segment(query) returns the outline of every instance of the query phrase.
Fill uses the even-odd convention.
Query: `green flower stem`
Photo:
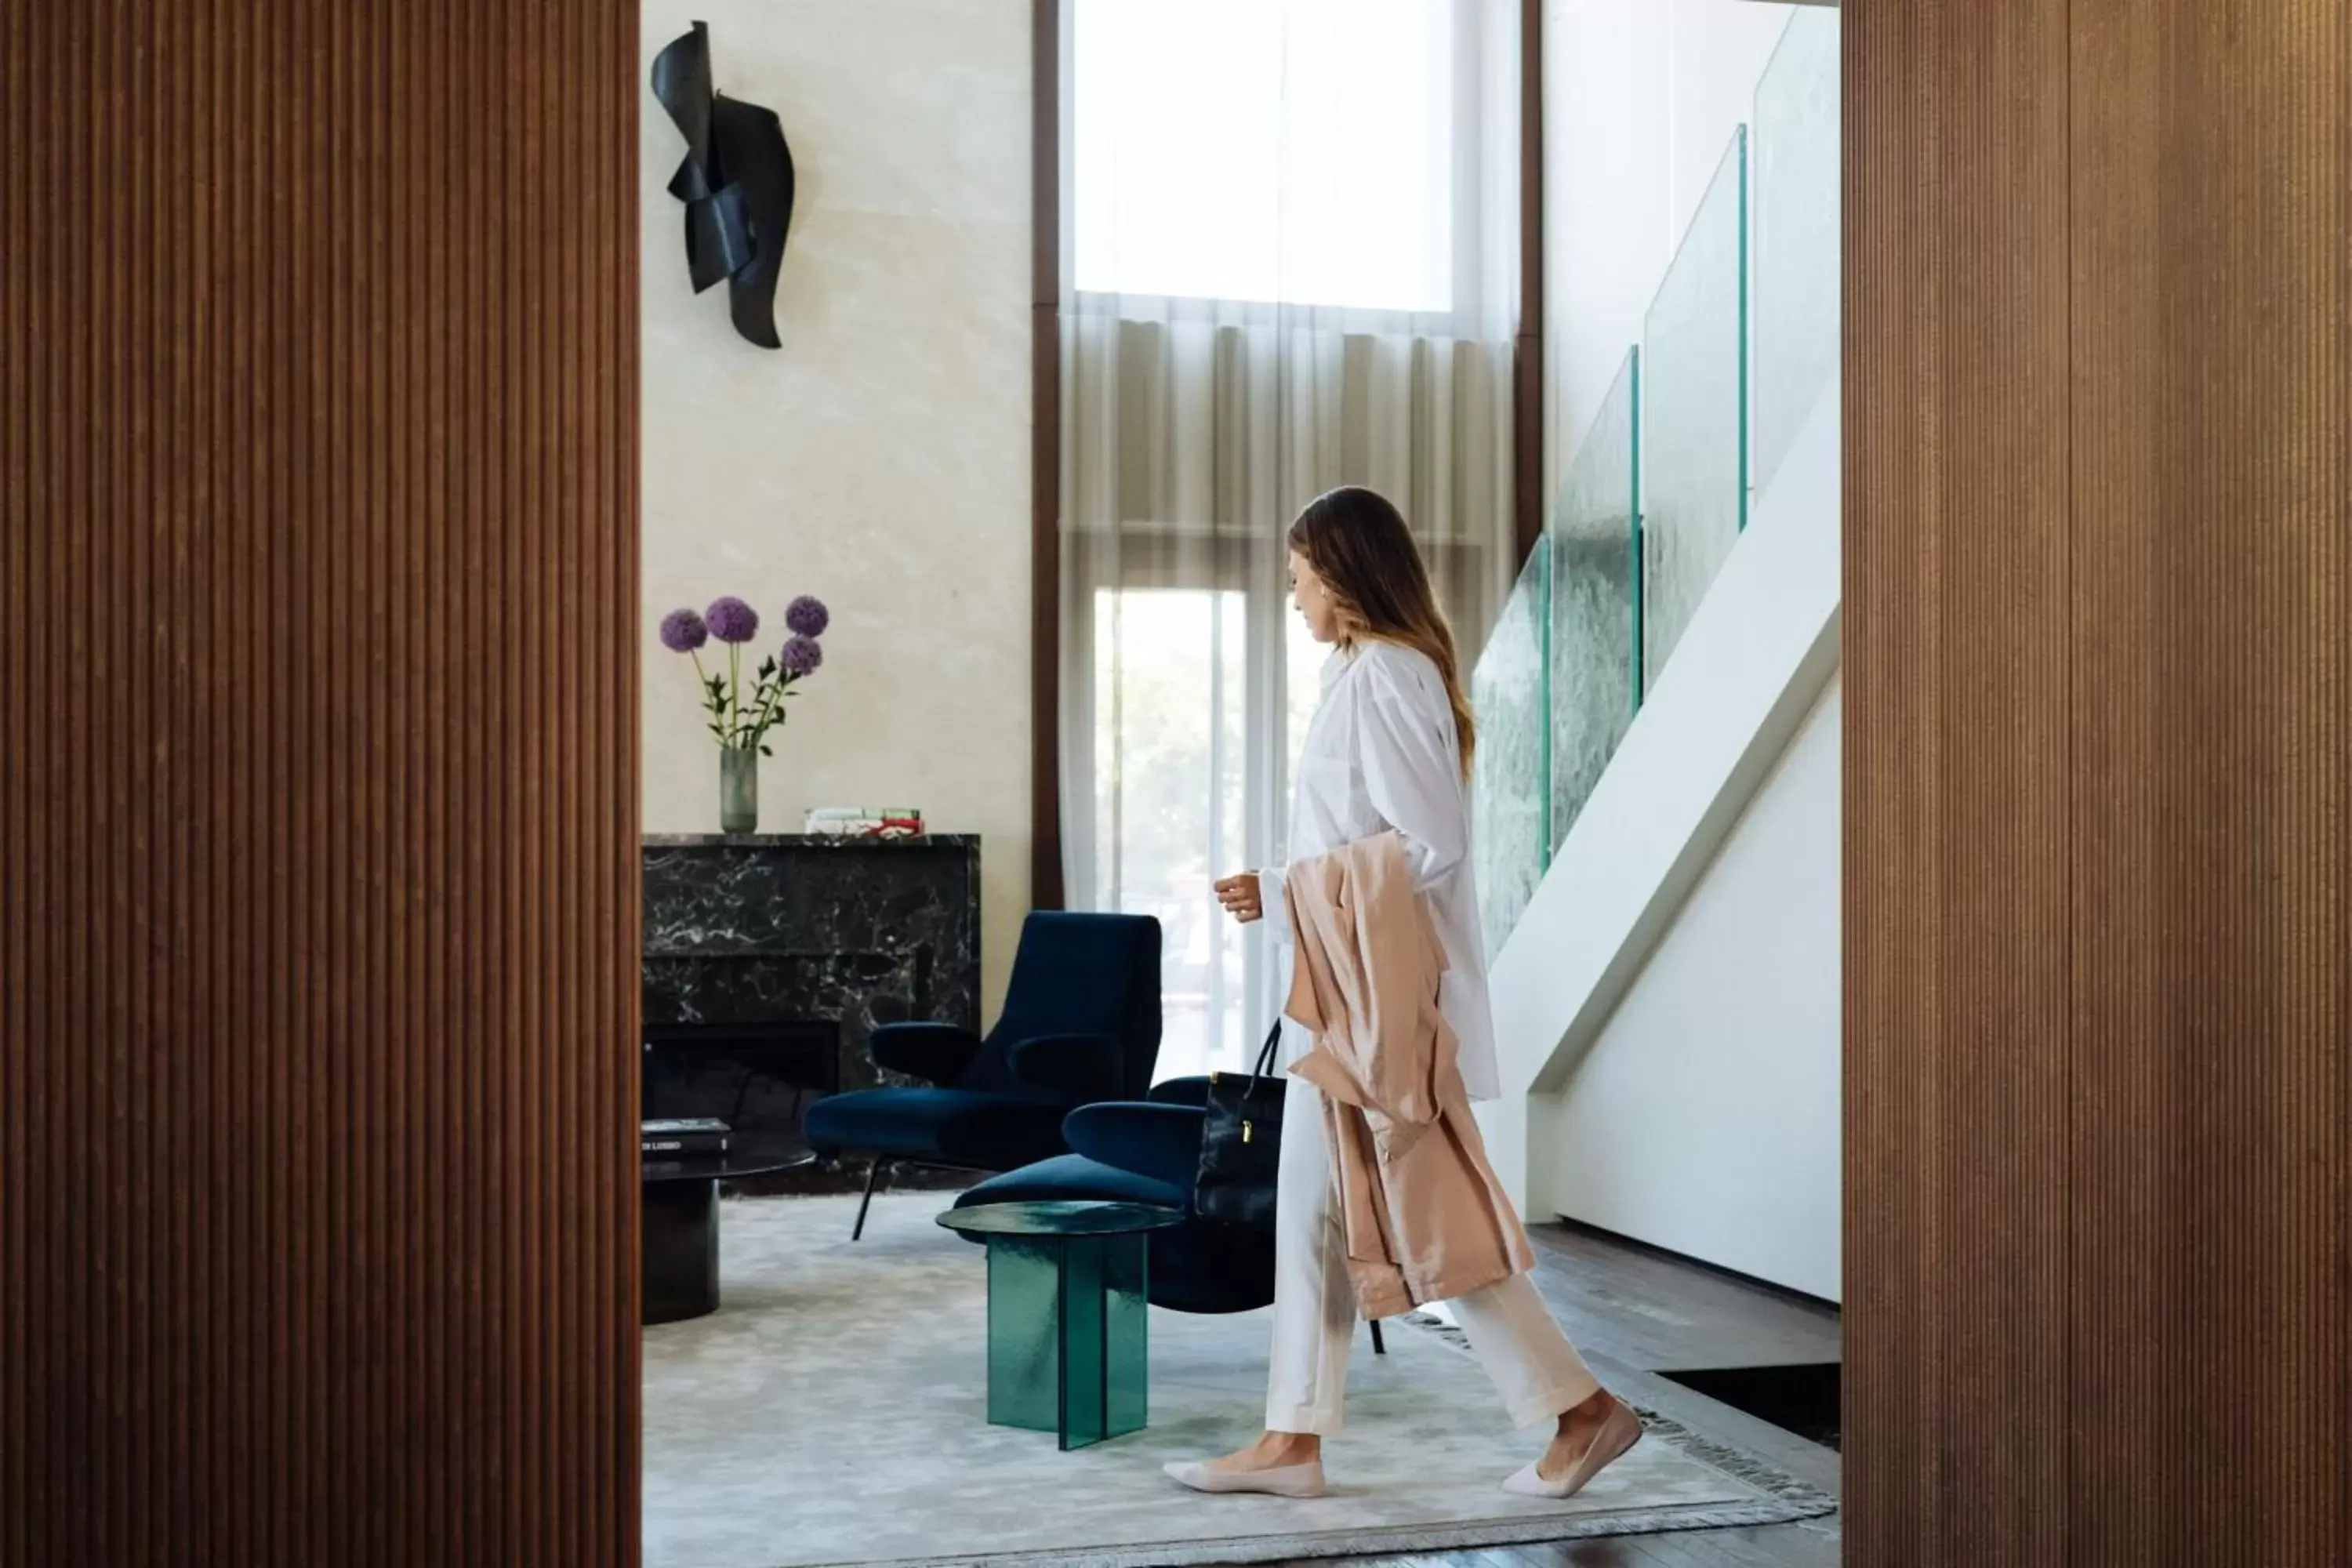
[[[782,718],[779,705],[792,677],[779,675],[772,682],[755,715],[753,726],[750,733],[748,745],[756,747],[768,729]]]
[[[709,679],[700,660],[698,650],[688,650],[697,672],[698,689],[707,710],[715,725],[723,727],[725,716],[722,707],[711,697]],[[725,743],[722,734],[721,744]]]
[[[739,645],[730,645],[729,676],[722,694],[713,695],[710,679],[697,650],[689,650],[706,707],[723,749],[757,749],[767,730],[784,721],[783,701],[795,677],[781,672],[754,690],[754,706],[747,721],[742,706]]]

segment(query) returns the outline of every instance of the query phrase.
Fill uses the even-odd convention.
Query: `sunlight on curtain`
[[[1290,763],[1316,704],[1324,651],[1307,637],[1286,599],[1284,534],[1300,505],[1333,485],[1367,483],[1395,500],[1415,529],[1469,663],[1512,580],[1510,351],[1516,306],[1517,6],[1503,0],[1065,0],[1064,131],[1063,469],[1065,854],[1074,903],[1156,914],[1165,928],[1163,1078],[1247,1064],[1276,1003],[1263,931],[1234,928],[1209,892],[1215,878],[1282,861]]]

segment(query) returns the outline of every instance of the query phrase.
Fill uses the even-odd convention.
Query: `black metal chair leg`
[[[1386,1354],[1381,1322],[1373,1319],[1370,1322],[1370,1333],[1375,1354]]]
[[[871,1201],[887,1163],[877,1157],[870,1164],[868,1178],[853,1230],[853,1242],[860,1238]]]

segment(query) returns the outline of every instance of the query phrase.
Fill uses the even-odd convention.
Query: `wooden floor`
[[[1551,1225],[1532,1229],[1540,1257],[1538,1283],[1587,1361],[1614,1392],[1710,1437],[1754,1451],[1798,1479],[1836,1494],[1839,1481],[1838,1455],[1657,1375],[1670,1370],[1832,1362],[1841,1359],[1838,1317],[1827,1308],[1592,1233]],[[1680,1531],[1544,1545],[1488,1548],[1444,1553],[1336,1560],[1355,1568],[1835,1568],[1841,1552],[1837,1517],[1751,1529]]]

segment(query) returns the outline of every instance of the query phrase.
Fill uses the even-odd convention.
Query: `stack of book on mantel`
[[[727,1122],[710,1119],[643,1121],[641,1124],[641,1160],[656,1162],[680,1161],[722,1157],[728,1151],[730,1129]]]
[[[832,807],[812,809],[805,815],[804,830],[808,835],[892,838],[919,836],[925,831],[919,809],[908,807]]]

